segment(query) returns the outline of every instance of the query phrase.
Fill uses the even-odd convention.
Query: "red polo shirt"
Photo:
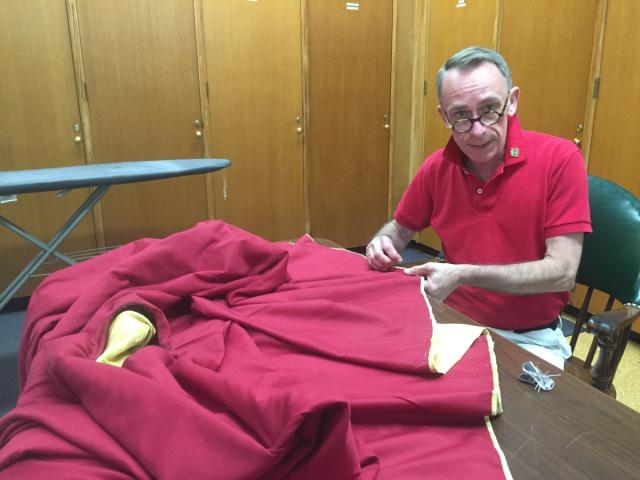
[[[462,153],[452,138],[445,147],[428,156],[404,194],[393,216],[404,227],[417,231],[432,226],[441,238],[447,262],[458,264],[510,264],[542,259],[546,250],[545,239],[553,236],[591,231],[586,170],[580,150],[570,141],[544,134],[522,130],[516,117],[509,117],[504,161],[485,183],[467,171],[462,162]],[[547,324],[555,318],[568,300],[568,292],[527,295],[506,294],[462,285],[447,298],[446,303],[484,325],[506,329],[531,328]]]

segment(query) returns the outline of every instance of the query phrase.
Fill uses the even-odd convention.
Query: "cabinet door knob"
[[[298,134],[301,134],[303,132],[303,128],[299,126],[296,130]]]
[[[202,131],[198,130],[195,133],[196,138],[200,139],[201,137],[202,139]]]
[[[576,137],[573,139],[573,143],[579,148],[581,148],[581,139],[580,139]]]
[[[74,143],[78,144],[82,143],[82,137],[80,136],[75,136],[74,139]]]

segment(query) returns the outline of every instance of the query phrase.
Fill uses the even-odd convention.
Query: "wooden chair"
[[[625,349],[632,323],[640,317],[640,200],[628,191],[609,181],[595,176],[589,176],[589,196],[593,233],[585,235],[582,256],[576,282],[587,287],[585,297],[579,311],[570,344],[573,351],[584,326],[595,335],[585,361],[573,357],[566,362],[565,369],[615,398],[616,394],[612,381]],[[594,289],[610,295],[604,311],[590,314],[589,307]],[[615,301],[623,305],[612,310]],[[599,348],[598,359],[593,363],[594,355]]]

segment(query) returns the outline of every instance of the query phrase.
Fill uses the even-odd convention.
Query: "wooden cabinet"
[[[192,0],[121,1],[117,0],[77,0],[77,12],[92,133],[94,159],[96,163],[159,159],[199,158],[204,155],[202,129],[195,124],[201,119],[194,11]],[[114,186],[101,203],[105,242],[107,246],[117,245],[146,236],[164,236],[189,227],[209,217],[206,180],[205,176],[199,175],[139,184]]]
[[[388,0],[353,3],[335,0],[308,0],[305,21],[308,34],[308,100],[306,148],[306,164],[308,168],[308,186],[310,233],[315,236],[328,238],[346,246],[363,245],[387,219],[388,193],[391,66],[393,15],[392,2]]]
[[[588,170],[590,174],[606,178],[622,186],[640,197],[640,165],[634,139],[640,130],[640,118],[634,111],[636,106],[640,105],[640,52],[632,47],[640,42],[640,32],[637,28],[637,20],[640,16],[640,3],[617,0],[609,0],[606,13],[606,23],[603,40],[601,64],[598,75],[599,81],[598,95],[596,101]]]
[[[2,3],[0,55],[5,74],[0,79],[0,170],[100,162],[214,156],[230,158],[233,166],[217,174],[114,187],[91,218],[86,218],[63,246],[64,252],[118,244],[145,236],[164,236],[208,218],[220,218],[274,241],[308,232],[348,245],[363,245],[393,211],[401,194],[425,156],[446,143],[449,133],[436,113],[435,75],[442,62],[457,49],[473,44],[499,48],[512,67],[514,83],[523,89],[518,113],[525,127],[582,141],[591,173],[609,178],[639,195],[640,175],[630,142],[639,120],[622,112],[636,101],[640,57],[632,50],[638,8],[620,0],[527,1],[523,0],[396,0],[349,2],[314,0],[251,1],[239,0],[103,0],[32,0]],[[17,203],[0,204],[0,213],[46,240],[88,192],[79,190],[59,199],[50,194],[21,196]],[[5,283],[36,250],[5,230],[0,236],[0,283]],[[422,242],[439,248],[438,238],[427,231],[421,235]],[[597,100],[592,95],[597,77],[601,88]]]
[[[581,145],[588,119],[591,89],[592,54],[597,37],[598,0],[570,0],[559,2],[552,0],[539,0],[532,2],[525,0],[510,0],[504,2],[501,23],[499,49],[511,68],[514,84],[521,88],[518,115],[524,129],[539,131],[569,139]]]
[[[0,170],[42,168],[85,163],[84,139],[77,95],[65,0],[26,0],[21,2],[0,2],[0,64],[3,70],[0,79]],[[16,202],[0,204],[0,214],[38,237],[48,241],[76,208],[88,195],[87,189],[80,189],[63,196],[50,192],[37,194],[19,195]],[[39,250],[7,230],[0,228],[0,290],[4,288]],[[97,245],[91,216],[84,219],[61,246],[60,250],[71,254],[93,248]],[[19,295],[29,294],[40,279],[36,278],[23,287]]]
[[[609,0],[607,4],[606,19],[602,48],[601,63],[598,75],[599,81],[598,95],[596,100],[588,168],[589,174],[606,178],[618,184],[640,198],[640,167],[634,139],[640,130],[640,117],[634,113],[635,107],[640,104],[640,52],[630,46],[637,45],[640,40],[640,32],[637,28],[637,20],[640,16],[640,3],[618,0]],[[635,332],[640,333],[640,321],[636,321],[632,328]],[[605,303],[604,298],[600,298],[601,304]]]
[[[215,177],[216,217],[271,240],[281,240],[299,237],[306,232],[303,185],[303,147],[305,122],[303,117],[301,11],[301,0],[283,0],[276,2],[257,2],[205,0],[203,4],[203,31],[208,91],[209,126],[212,156],[232,159],[232,166]]]

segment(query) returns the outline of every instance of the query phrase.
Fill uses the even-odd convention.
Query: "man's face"
[[[482,171],[496,167],[503,161],[507,130],[507,115],[515,115],[519,91],[517,86],[508,91],[506,80],[495,65],[491,63],[484,63],[479,66],[463,70],[455,69],[448,71],[443,78],[440,103],[438,110],[444,120],[453,123],[460,118],[475,118],[490,110],[501,112],[507,99],[506,115],[500,118],[495,125],[486,126],[477,121],[472,124],[472,129],[461,134],[452,130],[454,140],[473,166]]]

